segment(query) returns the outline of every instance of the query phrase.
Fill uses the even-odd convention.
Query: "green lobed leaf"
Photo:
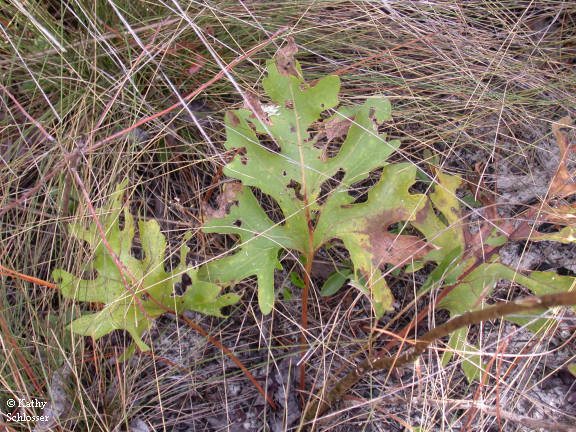
[[[298,76],[280,73],[274,61],[267,63],[268,73],[262,85],[275,107],[275,115],[267,115],[257,108],[258,115],[244,108],[226,114],[227,149],[236,149],[238,155],[222,170],[226,175],[242,182],[228,184],[223,190],[216,209],[207,209],[208,219],[203,228],[206,233],[235,234],[239,240],[231,255],[211,262],[201,269],[201,277],[213,282],[234,283],[250,276],[257,277],[259,306],[263,313],[270,313],[274,303],[274,269],[279,267],[279,251],[285,249],[297,251],[299,255],[311,256],[321,247],[334,238],[341,239],[350,252],[356,279],[365,281],[366,293],[371,295],[376,313],[380,315],[390,308],[392,297],[380,270],[387,264],[400,265],[414,256],[424,257],[429,248],[418,237],[388,233],[388,226],[398,222],[412,220],[426,202],[425,196],[407,192],[415,180],[416,168],[408,164],[387,165],[386,159],[400,146],[398,141],[386,142],[385,135],[378,133],[378,126],[390,118],[390,103],[386,98],[378,96],[367,99],[363,105],[337,108],[337,112],[323,119],[321,114],[337,107],[340,82],[337,76],[324,77],[311,87]],[[350,192],[354,184],[367,178],[371,172],[383,167],[380,181],[369,191],[367,202],[357,203]],[[275,200],[282,213],[282,223],[274,223],[258,203],[251,188],[257,189]],[[335,153],[329,156],[323,150],[336,135],[346,137]]]
[[[484,306],[484,300],[492,291],[498,280],[503,279],[513,281],[527,288],[536,295],[549,294],[573,289],[576,279],[568,276],[560,276],[551,272],[531,272],[527,274],[520,274],[514,269],[501,263],[497,254],[488,262],[481,264],[459,282],[459,277],[476,263],[475,257],[462,253],[477,245],[467,245],[464,233],[465,228],[460,222],[460,206],[455,194],[461,183],[461,178],[438,172],[437,178],[438,182],[434,187],[434,191],[430,196],[430,201],[411,224],[425,236],[428,242],[437,246],[425,259],[436,262],[437,266],[421,289],[421,293],[433,288],[438,289],[443,285],[454,285],[449,293],[440,302],[438,306],[449,311],[452,317]],[[468,329],[461,329],[451,335],[448,344],[452,349],[444,353],[442,361],[445,366],[456,351],[463,358],[462,367],[469,382],[478,378],[484,366],[478,349],[465,341]],[[556,325],[555,320],[540,318],[531,313],[531,317],[506,317],[506,320],[525,326],[536,335]],[[534,233],[530,240],[555,240],[567,243],[571,240],[571,228],[567,227],[557,233],[549,234]],[[498,230],[493,227],[482,242],[487,246],[501,246],[509,240]]]
[[[437,247],[429,253],[426,259],[440,263],[456,248],[460,248],[461,252],[466,249],[462,225],[460,222],[460,204],[456,196],[456,191],[460,187],[462,182],[459,176],[454,176],[442,173],[437,173],[437,182],[426,206],[411,223],[416,228],[425,236],[428,242]],[[447,223],[437,216],[434,207],[437,209]]]
[[[101,221],[109,245],[123,267],[122,273],[103,242],[93,221],[87,229],[79,222],[69,225],[70,235],[87,242],[93,251],[93,259],[85,266],[84,271],[96,273],[96,279],[83,279],[61,269],[54,270],[52,275],[64,297],[86,302],[103,303],[103,308],[98,312],[84,315],[71,323],[69,327],[74,333],[97,339],[114,330],[121,329],[128,331],[142,351],[150,348],[142,341],[142,334],[150,328],[153,319],[168,311],[179,313],[187,309],[221,317],[221,308],[236,303],[240,297],[233,294],[219,296],[221,289],[218,285],[200,280],[194,270],[187,270],[185,263],[189,248],[184,244],[180,251],[180,264],[168,273],[164,268],[166,241],[156,220],[140,221],[138,227],[144,257],[141,261],[132,256],[131,250],[135,232],[134,219],[127,209],[122,210],[122,198],[126,182],[118,186],[107,209],[103,209]],[[186,271],[193,282],[181,296],[175,295],[174,286]],[[120,230],[119,217],[123,210],[125,226]]]

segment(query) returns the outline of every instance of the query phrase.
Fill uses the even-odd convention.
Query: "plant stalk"
[[[576,306],[576,290],[553,294],[549,294],[537,297],[528,297],[509,302],[501,302],[485,309],[468,312],[453,318],[423,335],[408,352],[404,354],[364,360],[352,371],[345,375],[325,396],[319,395],[317,399],[310,403],[305,411],[304,416],[305,421],[310,421],[324,414],[330,407],[341,399],[347,391],[351,388],[362,378],[370,372],[389,369],[402,366],[415,361],[428,347],[431,343],[459,329],[486,321],[501,318],[507,315],[525,313],[560,306]]]

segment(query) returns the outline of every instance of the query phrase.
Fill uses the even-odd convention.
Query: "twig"
[[[363,377],[370,372],[389,369],[393,367],[399,367],[414,361],[425,351],[432,342],[461,328],[513,314],[520,314],[553,307],[576,305],[576,291],[565,292],[521,299],[510,302],[501,302],[484,309],[465,313],[456,317],[424,334],[406,354],[387,357],[377,357],[373,359],[367,359],[360,363],[356,368],[341,379],[324,397],[320,396],[308,406],[304,414],[304,420],[309,421],[323,414]]]
[[[14,370],[19,371],[23,369],[35,388],[39,395],[43,395],[44,391],[43,386],[38,381],[29,363],[16,342],[8,325],[0,313],[0,334],[3,335],[3,339],[14,349],[15,358],[12,357],[8,351],[5,358],[13,362],[13,366]],[[5,310],[5,308],[0,300],[0,311]]]
[[[497,407],[493,407],[480,403],[467,402],[459,404],[459,408],[466,408],[467,406],[493,416],[499,416],[506,420],[511,421],[520,425],[526,427],[536,430],[540,429],[544,429],[548,431],[567,432],[576,432],[576,426],[560,423],[553,420],[541,419],[536,419],[529,417],[520,415]]]
[[[51,288],[57,288],[57,285],[47,281],[31,276],[26,275],[7,268],[1,265],[0,266],[0,275],[20,279],[37,285],[44,286]]]
[[[279,409],[272,399],[262,387],[242,362],[226,347],[213,337],[201,327],[197,324],[181,314],[176,316],[192,328],[193,328],[212,343],[224,352],[242,371],[248,378],[260,393],[264,396],[268,403],[275,412]]]
[[[0,82],[0,89],[3,90],[25,117],[33,123],[36,127],[44,136],[48,141],[53,142],[55,141],[55,138],[46,131],[44,127],[27,112],[18,101],[4,85]]]
[[[496,416],[500,416],[504,419],[535,430],[540,429],[557,432],[576,432],[576,428],[572,425],[557,422],[553,420],[543,419],[536,419],[521,415],[479,402],[463,400],[437,400],[432,398],[415,396],[411,396],[409,403],[429,404],[433,404],[443,408],[449,406],[453,409],[473,409],[481,411],[489,415]],[[395,395],[379,397],[378,400],[384,401],[388,404],[396,404],[404,406],[409,402],[403,397]]]

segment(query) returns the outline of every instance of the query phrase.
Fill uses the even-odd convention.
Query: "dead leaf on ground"
[[[557,171],[551,182],[550,189],[551,194],[562,198],[576,193],[576,183],[573,179],[576,174],[576,172],[569,173],[567,165],[567,160],[570,153],[576,151],[576,146],[568,144],[568,137],[561,131],[561,127],[569,127],[573,124],[573,120],[568,117],[565,117],[552,125],[552,129],[557,141],[560,150],[561,158]]]
[[[217,199],[217,207],[215,208],[206,203],[202,203],[202,208],[205,222],[215,218],[224,218],[229,212],[236,199],[237,194],[242,191],[243,187],[240,182],[232,182],[224,185],[222,192]]]

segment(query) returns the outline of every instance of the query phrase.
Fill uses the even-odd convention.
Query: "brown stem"
[[[0,276],[6,276],[23,280],[37,285],[44,286],[55,289],[57,285],[41,279],[31,276],[23,274],[7,268],[1,265],[0,266]]]
[[[375,357],[383,357],[393,347],[400,341],[405,339],[413,328],[428,315],[430,309],[430,305],[427,305],[414,319],[399,332],[398,337],[388,343]],[[445,297],[478,267],[489,260],[499,249],[497,248],[488,253],[484,259],[477,258],[473,265],[472,265],[460,276],[456,282],[442,289],[442,291],[436,296],[434,305],[436,305]]]
[[[307,256],[306,260],[303,278],[304,280],[304,287],[302,293],[302,317],[301,322],[302,326],[301,337],[301,343],[302,347],[301,350],[302,360],[300,366],[299,389],[303,398],[304,393],[306,389],[305,382],[306,370],[305,361],[303,361],[308,345],[306,334],[308,319],[307,309],[308,299],[308,295],[311,283],[311,276],[313,257]]]
[[[248,378],[256,388],[265,398],[273,410],[277,412],[278,408],[272,398],[265,391],[254,377],[242,362],[226,347],[213,337],[200,326],[180,313],[177,317],[193,328],[212,343],[224,352],[242,371]]]
[[[20,380],[22,384],[26,384],[19,372],[22,368],[32,384],[38,395],[44,395],[44,389],[38,380],[31,366],[22,352],[19,346],[14,339],[10,328],[0,313],[0,335],[6,342],[6,346],[5,350],[6,354],[5,358],[11,362],[15,371],[19,371],[14,375],[15,380]],[[0,300],[0,311],[6,310]],[[13,351],[9,350],[11,346]]]
[[[303,149],[303,141],[299,125],[297,130],[301,168],[302,183],[301,187],[303,192],[305,216],[308,234],[308,246],[307,253],[304,254],[305,259],[304,274],[304,288],[302,294],[302,318],[301,320],[302,328],[301,332],[302,356],[300,367],[300,373],[299,388],[302,399],[302,406],[304,407],[306,403],[304,400],[306,368],[304,358],[308,345],[306,334],[308,318],[307,308],[308,300],[308,296],[311,284],[311,278],[312,266],[315,254],[314,241],[314,223],[312,214],[310,210],[310,198],[308,194],[307,180]],[[300,123],[296,118],[296,124],[300,125]],[[294,99],[294,93],[291,98]]]
[[[570,424],[559,423],[553,419],[536,419],[501,409],[498,405],[492,406],[485,402],[479,403],[474,401],[438,399],[427,397],[422,397],[411,395],[409,402],[406,398],[396,395],[384,396],[380,399],[387,405],[406,405],[410,404],[429,405],[440,407],[445,410],[448,406],[452,409],[475,409],[491,416],[500,416],[504,419],[510,422],[516,423],[525,428],[529,428],[535,430],[543,430],[558,432],[576,432],[576,428]]]
[[[507,315],[524,313],[559,306],[567,306],[576,305],[576,291],[565,292],[521,299],[510,302],[501,302],[484,309],[465,313],[454,318],[424,334],[406,354],[387,357],[377,357],[373,359],[366,359],[339,381],[322,399],[318,398],[309,405],[304,414],[304,420],[309,421],[323,414],[363,377],[369,372],[388,369],[401,366],[412,362],[418,358],[420,354],[424,352],[432,342],[461,328],[477,324],[481,322],[500,318]]]
[[[176,316],[192,328],[199,332],[203,336],[220,349],[237,365],[257,389],[264,397],[274,411],[278,410],[277,406],[268,394],[264,390],[254,377],[242,362],[226,347],[214,338],[205,330],[193,321],[187,318],[182,314],[180,314],[176,311],[171,309],[157,300],[151,295],[148,293],[148,299],[163,310]]]

